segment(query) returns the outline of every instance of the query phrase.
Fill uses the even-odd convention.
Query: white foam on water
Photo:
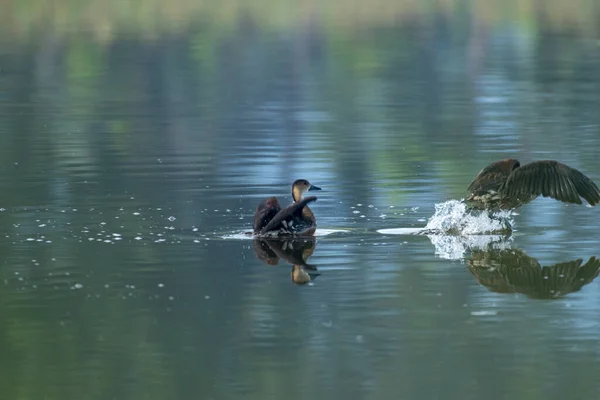
[[[489,310],[478,310],[474,311],[470,311],[472,312],[470,314],[473,316],[494,316],[498,315],[498,313],[497,311]]]
[[[317,229],[314,234],[314,236],[325,236],[330,235],[336,233],[344,233],[349,232],[348,230],[336,229],[323,229],[317,228]]]
[[[220,238],[225,239],[246,240],[250,240],[254,239],[254,234],[253,236],[252,231],[240,231],[242,232],[237,232],[220,236]]]
[[[451,260],[457,260],[465,258],[465,253],[475,250],[487,250],[491,248],[502,250],[511,248],[512,237],[508,238],[501,235],[471,235],[467,236],[445,235],[428,235],[428,237],[435,248],[435,254],[441,258]]]
[[[424,228],[390,228],[388,229],[383,229],[377,230],[377,232],[382,234],[399,235],[416,235],[422,232]]]
[[[512,231],[511,211],[502,211],[491,214],[487,211],[467,210],[466,206],[463,202],[455,200],[451,200],[443,203],[439,203],[435,205],[435,212],[423,230],[428,233],[441,234],[464,235],[487,235],[497,233],[504,233]]]

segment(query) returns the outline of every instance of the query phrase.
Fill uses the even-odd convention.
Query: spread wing
[[[534,269],[530,269],[512,268],[505,271],[505,278],[516,291],[527,295],[532,298],[554,298],[578,291],[584,286],[593,281],[599,275],[600,261],[594,257],[592,257],[582,266],[582,259],[556,264],[552,266]]]
[[[468,267],[471,273],[477,278],[478,282],[492,291],[502,293],[522,293],[532,298],[547,299],[559,297],[579,290],[584,286],[592,282],[600,274],[600,259],[592,257],[582,266],[582,259],[561,263],[550,266],[541,267],[536,259],[528,256],[520,250],[516,249],[506,250],[478,251],[473,252],[472,259],[468,261]]]
[[[580,197],[585,199],[589,204],[593,206],[600,202],[600,190],[593,181],[579,171],[556,161],[544,160],[530,163],[514,170],[509,176],[501,190],[502,195],[516,198],[541,195],[545,197],[550,197],[565,202],[578,204],[582,204]]]
[[[309,203],[317,200],[317,196],[311,196],[303,199],[278,212],[270,221],[267,225],[262,228],[261,233],[265,233],[271,231],[279,229],[280,225],[284,221],[292,218],[301,216],[303,208]]]

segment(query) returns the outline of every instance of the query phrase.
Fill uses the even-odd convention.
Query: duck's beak
[[[321,188],[311,184],[311,185],[308,190],[308,191],[312,191],[314,190],[318,191],[322,190]]]

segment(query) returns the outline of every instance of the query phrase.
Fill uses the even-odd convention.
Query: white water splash
[[[434,205],[436,210],[434,214],[429,220],[423,231],[434,234],[469,235],[486,235],[497,233],[507,233],[512,231],[511,211],[502,211],[491,214],[487,211],[467,210],[466,206],[463,202],[455,200],[451,200],[446,202]]]
[[[471,235],[467,236],[445,235],[428,235],[428,237],[435,248],[435,254],[441,258],[451,260],[457,260],[465,258],[465,253],[475,250],[489,250],[490,248],[502,250],[511,248],[513,237],[507,238],[501,235]]]
[[[252,231],[241,231],[243,232],[239,232],[228,234],[226,234],[219,237],[222,239],[226,239],[245,240],[250,240],[254,239],[254,235],[253,235]]]

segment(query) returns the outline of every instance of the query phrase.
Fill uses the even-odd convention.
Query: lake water
[[[391,399],[597,399],[600,395],[600,281],[596,279],[600,254],[599,209],[538,198],[512,216],[512,236],[429,236],[410,234],[427,225],[439,205],[464,198],[469,181],[488,163],[511,156],[522,162],[557,158],[600,182],[600,7],[592,0],[532,2],[437,2],[425,6],[408,1],[359,4],[260,1],[251,6],[228,0],[209,6],[178,0],[170,8],[147,0],[129,8],[122,3],[92,1],[80,5],[66,0],[49,9],[47,2],[9,2],[0,30],[0,376],[0,398],[13,399]],[[315,241],[258,242],[246,236],[258,201],[275,194],[283,205],[291,201],[290,184],[299,177],[323,188],[313,206],[319,229]]]

